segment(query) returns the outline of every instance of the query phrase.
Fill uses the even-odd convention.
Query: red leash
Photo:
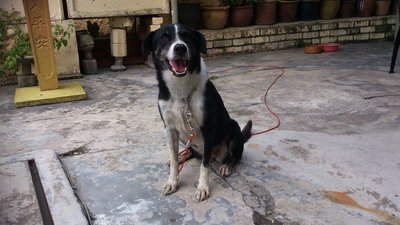
[[[280,73],[273,81],[268,87],[265,92],[263,97],[263,101],[266,108],[273,116],[277,122],[278,123],[274,126],[265,130],[254,133],[251,135],[258,135],[266,133],[278,128],[281,124],[281,121],[277,114],[273,111],[271,109],[268,104],[267,97],[268,93],[270,90],[275,84],[283,75],[285,71],[282,67],[274,66],[251,65],[250,65],[248,66],[237,66],[230,68],[218,71],[211,71],[208,73],[213,74],[225,72],[231,70],[235,68],[261,68],[266,69],[270,68],[273,69],[277,69],[281,71]],[[178,171],[179,173],[182,169],[185,163],[190,149],[190,145],[195,137],[195,133],[192,133],[188,139],[188,141],[184,149],[180,151],[178,155],[183,155],[184,157],[183,161],[182,162],[179,167]]]
[[[195,133],[191,133],[187,143],[186,144],[184,149],[180,151],[178,155],[183,155],[184,157],[183,161],[182,162],[179,166],[178,172],[179,174],[182,169],[186,161],[186,159],[190,149],[190,146],[192,142],[195,137]]]
[[[278,128],[281,124],[281,121],[277,114],[273,111],[271,109],[268,104],[267,97],[268,94],[270,90],[275,84],[283,75],[285,72],[283,68],[278,66],[274,66],[254,65],[249,65],[247,66],[235,66],[231,68],[226,69],[217,71],[211,71],[208,73],[213,74],[220,73],[228,71],[237,68],[254,68],[273,69],[277,69],[281,71],[280,73],[267,88],[264,94],[263,99],[264,104],[269,113],[271,113],[277,122],[278,123],[274,126],[265,130],[251,134],[254,135],[258,135],[266,133]]]

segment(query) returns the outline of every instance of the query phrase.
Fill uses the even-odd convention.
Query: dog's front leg
[[[209,196],[209,181],[210,167],[209,169],[211,159],[212,151],[214,141],[214,132],[208,131],[204,132],[201,133],[203,133],[204,141],[202,163],[201,162],[199,181],[198,179],[198,184],[196,192],[195,197],[197,201],[202,201],[208,198]]]
[[[168,180],[164,186],[162,191],[163,195],[168,195],[173,193],[176,192],[178,184],[178,158],[179,138],[179,134],[177,130],[166,127],[165,131],[166,135],[167,143],[169,147],[170,168],[170,172]]]

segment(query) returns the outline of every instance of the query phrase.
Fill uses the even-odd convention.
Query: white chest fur
[[[175,77],[166,70],[163,74],[163,78],[172,96],[167,100],[159,100],[160,111],[163,117],[167,129],[176,129],[179,133],[179,137],[182,142],[186,142],[190,134],[189,125],[188,127],[186,114],[189,110],[192,115],[191,125],[195,128],[196,137],[193,143],[198,146],[202,144],[202,137],[200,129],[203,123],[204,115],[204,95],[205,85],[208,78],[203,61],[202,64],[202,71],[198,74],[188,74],[184,77]],[[187,98],[187,102],[186,104],[185,98]]]

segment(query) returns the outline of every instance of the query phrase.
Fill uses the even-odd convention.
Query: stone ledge
[[[306,44],[318,44],[328,42],[354,42],[367,41],[388,40],[393,39],[395,30],[396,19],[394,14],[389,16],[363,17],[356,17],[343,19],[327,20],[305,21],[300,21],[292,23],[280,23],[272,25],[266,25],[264,26],[258,25],[240,28],[231,27],[220,30],[199,30],[204,34],[207,41],[208,52],[207,56],[211,56],[227,54],[236,54],[278,50],[283,49],[300,47]]]

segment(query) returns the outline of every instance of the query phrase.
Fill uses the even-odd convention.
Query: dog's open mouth
[[[169,69],[173,72],[174,75],[180,77],[185,75],[187,70],[187,65],[188,61],[185,59],[171,59],[173,60],[168,60],[168,65]]]

